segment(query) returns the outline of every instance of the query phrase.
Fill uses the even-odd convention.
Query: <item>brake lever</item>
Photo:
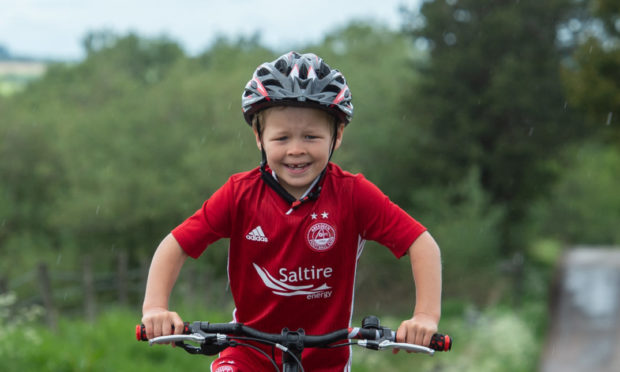
[[[358,340],[357,345],[367,348],[376,350],[395,349],[400,349],[411,352],[417,353],[421,353],[433,356],[436,351],[430,348],[418,345],[406,343],[399,343],[386,340],[379,342],[371,340]]]
[[[204,344],[206,341],[206,337],[199,334],[191,334],[187,335],[176,335],[160,336],[149,340],[149,345],[167,343],[174,343],[179,342],[188,341],[200,344]]]

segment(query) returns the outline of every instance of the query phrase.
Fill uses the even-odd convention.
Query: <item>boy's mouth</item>
[[[310,165],[310,163],[302,163],[300,164],[285,164],[285,167],[291,172],[296,173],[300,173],[306,170]]]

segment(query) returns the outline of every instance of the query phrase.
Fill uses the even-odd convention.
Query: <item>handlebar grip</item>
[[[428,347],[436,351],[450,351],[452,346],[453,340],[450,336],[444,334],[436,333],[432,336],[430,344]],[[392,334],[390,340],[392,341],[396,341],[396,331],[391,331]]]
[[[434,350],[437,351],[450,351],[452,346],[453,340],[449,335],[445,335],[437,333],[432,336],[431,341],[429,347]]]
[[[148,341],[148,339],[146,335],[146,330],[144,324],[138,324],[140,325],[136,325],[136,337],[137,341]],[[184,322],[183,333],[184,334],[191,334],[189,326],[191,324],[188,322]],[[176,328],[172,325],[172,332]]]

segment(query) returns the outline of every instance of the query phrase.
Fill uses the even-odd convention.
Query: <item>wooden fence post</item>
[[[9,292],[8,291],[8,280],[6,276],[2,275],[0,275],[0,294]]]
[[[95,295],[94,278],[91,255],[88,255],[83,258],[83,279],[84,301],[84,305],[85,317],[89,322],[94,323],[95,319],[96,311],[96,304]]]
[[[55,306],[54,308],[52,289],[51,280],[48,268],[46,263],[40,262],[37,269],[38,275],[39,289],[45,311],[45,316],[47,325],[51,330],[56,331],[57,329],[57,316]]]

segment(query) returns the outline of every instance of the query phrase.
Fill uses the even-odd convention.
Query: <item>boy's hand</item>
[[[148,339],[161,336],[165,336],[173,334],[172,328],[174,325],[174,334],[182,334],[184,326],[183,321],[177,313],[164,308],[151,308],[143,312],[142,322],[145,326],[146,334]]]
[[[432,336],[438,331],[438,321],[432,316],[425,314],[416,314],[413,318],[403,321],[397,331],[396,338],[397,342],[403,342],[428,347],[430,344]],[[395,355],[399,350],[394,350]]]

